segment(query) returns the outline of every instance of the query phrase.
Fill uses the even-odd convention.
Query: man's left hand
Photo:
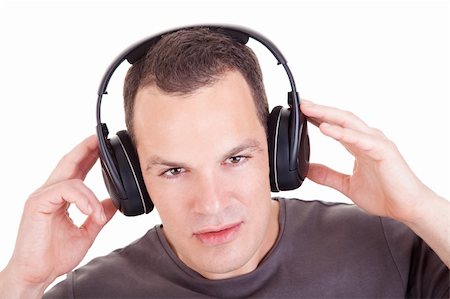
[[[313,124],[317,125],[322,133],[340,142],[355,158],[353,171],[351,175],[343,174],[320,164],[311,164],[307,177],[316,183],[331,187],[344,194],[360,207],[369,213],[380,216],[387,216],[404,222],[413,221],[419,214],[426,199],[436,195],[417,178],[405,161],[397,148],[380,130],[370,127],[353,113],[334,108],[316,104],[303,100],[301,106],[301,110]]]

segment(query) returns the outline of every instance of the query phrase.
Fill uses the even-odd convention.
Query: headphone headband
[[[131,64],[133,64],[140,59],[145,56],[148,51],[165,35],[178,31],[204,27],[218,31],[230,37],[234,40],[242,44],[246,44],[250,37],[256,40],[265,46],[274,56],[277,60],[278,63],[284,66],[288,74],[289,80],[291,84],[292,91],[296,91],[295,82],[289,69],[287,66],[287,62],[280,50],[269,39],[254,31],[242,27],[218,25],[200,25],[196,26],[182,27],[162,32],[144,39],[132,45],[122,52],[111,64],[105,73],[102,80],[97,93],[99,96],[107,93],[107,86],[112,75],[118,66],[126,59]]]
[[[205,27],[220,32],[230,37],[241,44],[246,44],[250,38],[256,40],[265,46],[274,56],[277,60],[278,64],[281,64],[284,68],[288,77],[291,87],[291,91],[288,95],[288,103],[292,110],[292,117],[290,127],[293,131],[300,126],[300,102],[294,79],[288,65],[286,60],[278,47],[267,38],[260,34],[247,28],[225,25],[199,25],[195,26],[181,27],[156,34],[140,41],[129,47],[118,56],[111,64],[103,76],[97,94],[97,133],[105,137],[100,142],[101,149],[106,149],[106,141],[108,134],[106,127],[101,121],[101,102],[104,94],[108,94],[107,90],[108,84],[115,70],[126,60],[132,64],[144,57],[149,50],[165,35],[181,30]],[[300,146],[298,134],[292,134],[292,138],[290,141],[290,155],[289,166],[290,170],[295,170],[297,166],[297,162],[295,158]],[[105,163],[113,163],[111,161]]]

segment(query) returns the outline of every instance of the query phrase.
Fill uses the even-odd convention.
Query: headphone
[[[146,188],[142,174],[136,150],[126,130],[118,131],[115,136],[108,138],[109,133],[106,124],[101,122],[101,103],[103,95],[107,94],[107,86],[113,74],[119,65],[126,59],[131,65],[140,59],[165,35],[181,30],[203,27],[222,33],[235,41],[245,45],[251,37],[267,48],[284,68],[290,82],[291,90],[288,94],[288,109],[278,105],[271,112],[268,119],[268,144],[271,192],[276,192],[284,190],[292,190],[300,187],[308,172],[309,164],[310,149],[306,118],[300,110],[300,98],[296,88],[295,82],[286,60],[278,48],[269,40],[256,32],[239,27],[218,25],[200,25],[174,29],[149,37],[131,46],[121,53],[111,64],[104,75],[99,87],[96,114],[97,123],[96,130],[99,143],[100,158],[103,176],[107,189],[116,208],[127,216],[133,216],[148,213],[153,210],[154,206]]]

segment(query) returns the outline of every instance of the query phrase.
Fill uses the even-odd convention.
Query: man
[[[136,148],[146,186],[163,222],[135,242],[70,273],[67,279],[48,292],[46,297],[276,297],[448,297],[450,255],[448,214],[450,203],[425,186],[411,171],[392,142],[379,131],[370,127],[351,113],[302,100],[302,112],[327,135],[341,142],[356,158],[353,175],[344,175],[321,165],[311,164],[308,176],[312,181],[338,189],[359,206],[271,198],[266,128],[268,109],[257,59],[250,49],[213,30],[198,28],[168,34],[151,48],[146,57],[133,65],[126,78],[124,92],[127,127]],[[39,297],[55,278],[74,269],[84,256],[100,230],[115,213],[111,200],[100,202],[82,182],[99,155],[96,137],[89,137],[63,158],[45,184],[30,196],[25,206],[14,253],[8,265],[1,273],[0,292],[6,297]],[[71,202],[89,217],[79,229],[72,223],[66,211]]]

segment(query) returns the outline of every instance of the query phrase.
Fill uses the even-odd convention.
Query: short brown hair
[[[225,72],[237,70],[242,74],[251,90],[259,119],[267,133],[268,105],[263,83],[262,73],[256,56],[250,48],[226,35],[215,30],[203,27],[184,29],[165,35],[149,50],[145,56],[130,67],[126,76],[124,86],[124,104],[126,125],[131,138],[135,142],[133,127],[133,113],[135,97],[140,88],[155,85],[164,92],[186,95],[202,87],[214,84]]]

